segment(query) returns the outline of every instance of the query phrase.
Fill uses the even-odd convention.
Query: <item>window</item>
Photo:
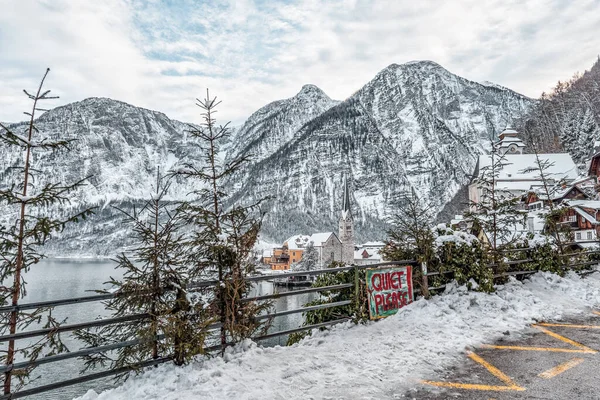
[[[587,232],[587,240],[592,240],[592,232]]]
[[[582,236],[581,238],[581,234],[582,233],[578,232],[576,234],[576,240],[581,240]]]
[[[575,223],[573,222],[577,222],[577,216],[575,215],[569,215],[568,218],[568,222]]]

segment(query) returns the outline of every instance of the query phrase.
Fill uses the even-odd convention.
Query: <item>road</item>
[[[512,340],[509,331],[504,339],[469,351],[463,363],[428,381],[423,381],[420,386],[405,394],[404,398],[429,400],[454,399],[481,399],[488,400],[523,399],[600,399],[600,311],[591,311],[588,315],[556,322],[546,322],[533,325],[528,333],[516,340]]]

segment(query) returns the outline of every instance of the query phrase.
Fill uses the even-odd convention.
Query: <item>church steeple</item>
[[[344,177],[344,192],[342,200],[342,209],[339,221],[339,238],[342,244],[342,262],[350,265],[354,263],[354,243],[353,224],[350,199],[350,189],[347,177]]]
[[[344,177],[344,192],[342,206],[342,218],[345,219],[349,217],[351,219],[350,197],[348,182],[346,177]]]
[[[499,149],[501,154],[522,154],[524,149],[525,145],[518,135],[518,132],[509,125],[500,133],[498,142],[494,145]]]

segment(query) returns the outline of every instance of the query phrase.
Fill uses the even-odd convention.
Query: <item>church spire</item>
[[[342,202],[342,210],[339,222],[339,236],[338,236],[342,246],[342,254],[341,261],[348,265],[352,265],[354,262],[354,233],[350,202],[350,190],[347,178],[348,177],[344,176],[344,192]]]
[[[350,193],[347,178],[348,177],[344,176],[344,191],[342,207],[342,218],[346,219],[349,216],[351,216],[350,197]]]

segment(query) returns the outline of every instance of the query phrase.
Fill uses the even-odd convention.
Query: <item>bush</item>
[[[347,317],[352,319],[354,323],[364,323],[369,319],[368,300],[366,291],[365,272],[364,270],[353,269],[348,271],[343,271],[319,276],[312,287],[323,287],[348,283],[355,284],[358,277],[359,288],[358,299],[354,287],[331,291],[323,291],[318,299],[312,301],[304,305],[306,307],[327,304],[349,300],[351,303],[347,305],[305,312],[303,313],[304,319],[303,326],[307,326],[336,320]],[[311,331],[305,331],[292,334],[289,336],[287,344],[290,345],[298,342],[305,337],[310,335]],[[342,263],[334,261],[327,267],[333,269],[346,266]]]

